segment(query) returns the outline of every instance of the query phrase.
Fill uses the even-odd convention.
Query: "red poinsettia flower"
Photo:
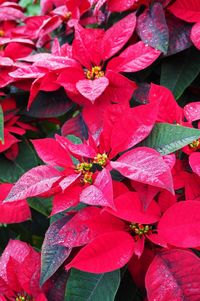
[[[34,146],[40,158],[48,165],[34,168],[23,175],[16,184],[8,196],[7,201],[12,201],[30,196],[42,195],[43,193],[56,194],[62,189],[62,195],[55,196],[53,213],[65,210],[79,201],[87,204],[114,207],[112,194],[112,179],[110,173],[110,166],[118,171],[127,178],[163,189],[167,189],[173,193],[173,187],[170,168],[157,151],[146,147],[139,147],[128,151],[121,156],[115,162],[115,156],[121,152],[129,149],[147,137],[153,126],[157,115],[158,105],[152,104],[149,104],[134,108],[130,108],[126,106],[117,105],[113,105],[105,117],[104,130],[96,143],[91,137],[86,143],[75,145],[66,138],[57,135],[55,140],[51,138],[40,139],[33,141]],[[74,165],[69,154],[78,160]],[[61,169],[57,170],[58,165]]]
[[[2,254],[0,258],[0,297],[2,297],[1,301],[2,300],[31,301],[47,301],[45,294],[45,290],[39,286],[40,270],[40,254],[27,244],[23,242],[15,240],[10,240],[7,246]]]
[[[143,69],[152,63],[161,53],[149,47],[144,48],[142,42],[128,47],[125,51],[121,53],[119,57],[113,58],[106,67],[107,61],[122,49],[122,48],[130,38],[134,30],[136,22],[135,14],[133,13],[116,23],[106,31],[98,29],[85,29],[78,25],[75,28],[75,38],[72,45],[72,52],[73,58],[77,60],[80,64],[79,68],[69,68],[62,72],[58,78],[57,82],[63,86],[72,100],[86,104],[93,103],[102,99],[105,101],[108,99],[114,102],[120,102],[121,98],[121,83],[119,86],[119,82],[122,81],[126,91],[123,95],[124,101],[130,99],[135,87],[128,79],[119,74],[119,72],[134,72]],[[144,57],[149,58],[144,63]],[[141,58],[143,55],[143,60],[141,63]],[[121,30],[123,27],[123,36]]]
[[[13,186],[13,184],[5,183],[1,184],[0,185],[0,223],[8,224],[11,223],[17,223],[25,221],[31,218],[31,214],[30,209],[26,200],[22,200],[20,201],[14,202],[11,204],[4,204],[2,203],[3,201],[6,197]]]
[[[146,212],[142,207],[140,200],[136,192],[128,192],[118,196],[114,201],[116,210],[106,208],[102,211],[101,209],[92,207],[85,208],[78,212],[59,232],[60,237],[59,240],[61,244],[70,247],[82,247],[72,260],[66,267],[68,269],[72,267],[85,271],[95,273],[99,273],[108,272],[122,267],[131,259],[133,254],[140,257],[144,249],[144,242],[145,238],[156,244],[165,248],[171,245],[176,247],[187,248],[198,248],[200,243],[199,233],[198,229],[200,205],[199,201],[188,201],[178,202],[168,208],[161,218],[160,215],[160,208],[156,202],[152,201]],[[177,235],[173,234],[175,230]],[[118,220],[114,216],[119,218]]]
[[[131,258],[135,254],[140,257],[144,248],[145,237],[157,244],[166,246],[166,244],[162,238],[157,235],[154,225],[160,218],[160,209],[154,200],[146,211],[143,209],[137,193],[128,191],[130,192],[119,195],[114,201],[116,210],[106,208],[102,211],[101,209],[92,207],[85,208],[80,211],[60,230],[59,235],[61,244],[70,247],[74,247],[83,246],[78,253],[66,267],[67,269],[73,267],[89,272],[100,273],[111,271],[120,268],[126,264]]]
[[[88,11],[91,7],[91,5],[88,0],[67,0],[65,4],[65,5],[60,6],[55,9],[51,12],[51,14],[60,16],[62,21],[67,23],[68,26],[73,26],[80,21],[82,23],[80,19],[83,14]],[[93,17],[93,22],[94,24],[96,20]]]

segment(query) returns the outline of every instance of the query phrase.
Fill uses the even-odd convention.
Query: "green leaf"
[[[177,55],[170,58],[167,58],[162,65],[161,75],[161,79],[160,84],[170,89],[173,93],[176,99],[178,99],[183,93],[188,86],[192,83],[199,73],[200,71],[200,58],[199,51],[196,49],[191,49],[187,52],[185,52]]]
[[[120,283],[120,270],[116,270],[112,272],[108,273],[100,274],[95,274],[83,272],[78,270],[72,269],[69,279],[67,283],[66,291],[65,296],[65,301],[113,301]]]
[[[67,137],[72,143],[77,144],[82,144],[82,142],[80,138],[74,135],[67,135]]]
[[[50,216],[49,215],[51,212],[52,206],[52,202],[51,198],[28,198],[28,203],[30,207],[37,211],[46,216]]]
[[[0,182],[15,182],[28,170],[38,165],[38,159],[33,149],[30,144],[26,141],[22,141],[24,142],[19,143],[19,153],[16,159],[12,161],[7,159],[2,154],[0,157]]]
[[[3,144],[4,141],[4,120],[3,111],[1,105],[0,106],[0,142],[1,140]]]
[[[165,123],[159,123],[154,126],[154,127],[151,133],[146,140],[143,141],[142,145],[156,149],[162,155],[166,155],[174,152],[191,143],[195,140],[199,138],[200,138],[200,130],[192,128],[182,126],[178,125],[174,125]]]
[[[40,13],[40,4],[38,0],[34,5],[33,0],[20,0],[18,4],[24,8],[26,8],[26,14],[30,16],[39,15]]]

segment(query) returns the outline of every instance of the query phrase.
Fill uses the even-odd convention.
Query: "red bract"
[[[0,5],[0,21],[11,20],[23,20],[25,17],[22,11],[22,8],[18,5],[11,2],[5,2]]]
[[[17,223],[25,221],[31,218],[31,213],[28,205],[26,200],[22,200],[20,201],[14,202],[11,204],[3,204],[2,202],[7,196],[9,192],[13,186],[13,184],[0,184],[0,223],[4,223],[6,224],[13,223]]]
[[[159,101],[159,106],[157,118],[157,122],[161,122],[173,124],[178,124],[183,125],[184,116],[183,114],[183,110],[177,103],[171,91],[165,87],[164,86],[160,86],[153,84],[151,84],[151,88],[150,89],[148,98],[150,102],[155,102]]]
[[[102,5],[106,3],[107,5],[107,9],[112,12],[118,12],[125,11],[131,9],[136,9],[142,5],[149,5],[151,1],[152,0],[132,0],[128,1],[124,0],[96,0],[98,1],[93,1],[96,3],[95,10],[98,11]]]
[[[191,1],[183,0],[176,0],[169,8],[169,9],[175,16],[188,22],[199,22],[200,16],[200,2],[197,0],[189,0]]]
[[[179,202],[170,207],[164,214],[160,220],[158,226],[158,233],[164,238],[166,242],[177,247],[182,247],[186,248],[195,247],[199,247],[200,243],[200,235],[198,226],[200,217],[200,205],[199,201],[186,201],[182,202]]]
[[[40,270],[40,254],[27,244],[16,240],[10,240],[2,255],[0,259],[0,296],[4,297],[9,300],[25,300],[48,301],[44,294],[45,290],[40,288],[39,284]]]
[[[197,153],[192,153],[189,158],[189,163],[193,171],[199,176],[200,176],[200,156],[199,152],[195,152]]]
[[[165,301],[172,300],[177,301],[187,299],[191,301],[195,301],[199,299],[200,295],[200,283],[199,279],[198,270],[200,266],[200,260],[196,255],[189,251],[178,249],[173,249],[167,251],[161,252],[157,255],[156,255],[147,272],[145,281],[147,290],[148,300],[151,301],[156,301],[160,300]]]
[[[196,23],[192,28],[191,35],[191,39],[194,44],[198,50],[199,48],[200,50],[200,23]]]
[[[158,152],[152,149],[144,147],[140,147],[133,150],[129,151],[124,154],[115,162],[111,162],[111,166],[115,169],[119,171],[121,174],[130,179],[154,186],[166,189],[173,193],[173,184],[170,169],[168,165],[164,162],[162,158]]]

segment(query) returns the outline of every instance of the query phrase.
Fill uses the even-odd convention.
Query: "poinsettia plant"
[[[102,301],[163,301],[200,300],[200,282],[199,278],[200,254],[200,55],[200,5],[198,0],[74,0],[8,1],[0,0],[0,242],[0,301]]]

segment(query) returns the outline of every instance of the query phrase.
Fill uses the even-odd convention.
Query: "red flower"
[[[44,166],[36,167],[24,174],[18,181],[9,194],[7,201],[12,201],[28,197],[39,195],[46,193],[50,195],[63,191],[64,194],[55,196],[53,214],[68,208],[73,205],[77,204],[80,195],[80,201],[87,204],[114,207],[112,196],[112,179],[110,173],[110,166],[118,171],[127,178],[150,185],[166,189],[173,192],[173,187],[170,169],[158,152],[150,148],[144,147],[139,147],[128,151],[121,156],[115,162],[115,156],[121,152],[130,149],[148,136],[154,124],[157,115],[158,103],[156,104],[149,104],[134,108],[114,104],[105,116],[104,128],[97,142],[91,138],[82,144],[74,144],[66,138],[60,136],[56,136],[56,141],[50,138],[34,140],[33,143],[37,152],[40,157],[48,166]],[[75,164],[73,164],[69,155],[70,154],[79,161]],[[57,166],[62,167],[62,170],[56,170]]]
[[[25,243],[20,241],[10,240],[1,257],[0,258],[0,297],[5,298],[5,300],[22,301],[22,300],[26,301],[30,300],[31,301],[47,301],[45,294],[46,289],[40,288],[39,284],[40,270],[40,254],[35,251],[32,247]]]
[[[120,195],[114,200],[115,210],[106,207],[103,211],[98,208],[90,207],[81,210],[60,230],[60,242],[67,247],[72,247],[83,246],[79,252],[66,267],[67,269],[74,267],[89,272],[98,273],[102,273],[114,270],[120,268],[126,264],[135,253],[139,258],[143,251],[145,237],[160,245],[166,245],[163,239],[156,234],[154,224],[160,219],[160,209],[154,200],[146,211],[144,211],[136,192],[128,192]]]

